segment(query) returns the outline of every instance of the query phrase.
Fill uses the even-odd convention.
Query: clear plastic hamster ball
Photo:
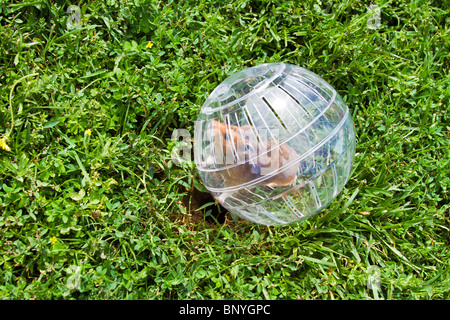
[[[219,203],[232,213],[246,220],[265,225],[283,225],[302,221],[320,212],[341,192],[349,178],[355,153],[355,132],[353,122],[348,108],[334,88],[316,74],[299,66],[283,63],[268,63],[238,71],[216,87],[204,103],[195,124],[194,143],[194,157],[199,174],[205,186]]]

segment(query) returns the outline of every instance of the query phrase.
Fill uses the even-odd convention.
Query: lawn
[[[0,1],[0,299],[449,299],[450,289],[449,245],[450,129],[449,101],[450,91],[450,10],[447,1],[375,1],[375,8],[360,0],[318,1],[149,1],[145,0],[37,1]],[[358,142],[351,177],[345,188],[326,209],[304,222],[280,227],[262,226],[234,218],[205,193],[192,161],[174,165],[171,155],[181,144],[171,138],[175,129],[185,129],[193,135],[194,120],[209,93],[222,81],[240,69],[268,62],[288,62],[312,70],[334,86],[351,110]]]

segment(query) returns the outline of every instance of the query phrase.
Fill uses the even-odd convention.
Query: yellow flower
[[[152,48],[153,44],[151,41],[149,41],[146,46],[146,48]]]
[[[2,148],[4,150],[8,151],[12,150],[10,148],[3,139],[0,139],[0,148]]]
[[[85,129],[85,134],[89,136],[91,135],[92,131],[91,129],[87,129],[86,131]]]
[[[53,236],[54,237],[50,238],[50,240],[53,246],[57,241],[57,238]]]

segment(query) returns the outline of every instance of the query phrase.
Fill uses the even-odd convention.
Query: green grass
[[[0,136],[3,142],[0,157],[0,297],[4,299],[436,299],[449,299],[450,286],[449,213],[450,166],[449,153],[450,124],[449,107],[450,11],[443,1],[377,1],[381,14],[381,26],[377,30],[366,27],[370,17],[365,3],[351,0],[323,1],[213,1],[174,1],[169,4],[155,1],[14,1],[0,0]],[[351,179],[342,193],[324,211],[305,222],[284,227],[266,227],[232,219],[229,215],[213,213],[220,209],[191,190],[201,188],[193,164],[173,165],[170,152],[177,144],[170,138],[175,127],[191,131],[200,107],[213,88],[235,71],[261,63],[282,61],[296,64],[314,71],[334,86],[350,107],[357,132],[357,151]],[[67,7],[74,3],[81,8],[81,28],[67,30]],[[378,267],[381,290],[371,290],[366,284],[372,269]]]

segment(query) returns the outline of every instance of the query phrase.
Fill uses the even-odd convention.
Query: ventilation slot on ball
[[[269,103],[265,97],[262,98],[262,99],[266,104],[270,110],[278,120],[280,124],[283,128],[284,130],[288,132],[289,131],[286,125],[275,110],[273,108],[270,103]]]
[[[284,83],[285,88],[288,93],[295,98],[298,102],[307,112],[310,117],[315,117],[320,114],[322,109],[325,108],[328,103],[326,99],[312,86],[300,78],[295,78],[293,79],[287,79]]]
[[[304,108],[303,109],[302,103],[298,100],[290,93],[284,88],[280,86],[277,87],[282,90],[285,93],[292,99],[293,99],[298,106],[298,107],[303,113],[309,117],[310,115],[308,111]]]
[[[256,130],[254,130],[254,124],[246,108],[243,108],[243,113],[248,124],[251,128],[251,130],[250,130],[254,136],[255,140],[259,142],[261,141]]]

